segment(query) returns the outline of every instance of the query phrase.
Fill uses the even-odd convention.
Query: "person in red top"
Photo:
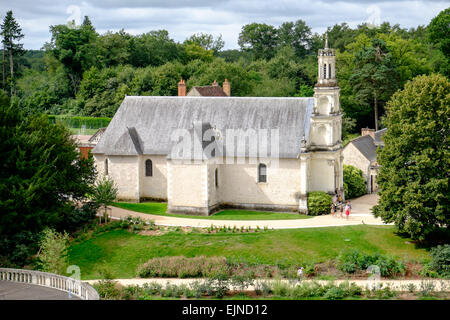
[[[349,219],[350,212],[352,208],[351,205],[350,201],[348,201],[346,205],[344,211],[345,209],[345,212],[347,220]]]

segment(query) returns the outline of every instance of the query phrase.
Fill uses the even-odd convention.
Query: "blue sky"
[[[286,21],[304,20],[316,32],[323,32],[329,26],[346,21],[352,27],[365,22],[379,23],[385,21],[407,28],[428,24],[433,17],[449,6],[449,1],[429,0],[416,1],[402,0],[379,1],[349,0],[336,1],[328,0],[217,0],[196,0],[192,1],[174,0],[83,0],[37,0],[33,1],[16,0],[12,1],[0,1],[0,15],[2,20],[7,10],[13,10],[14,15],[22,27],[25,36],[23,42],[26,49],[40,49],[45,42],[50,40],[49,25],[64,24],[69,20],[81,21],[85,15],[89,16],[94,26],[100,34],[108,30],[117,31],[123,29],[132,34],[139,34],[153,30],[166,29],[174,40],[181,42],[194,33],[201,32],[217,35],[222,34],[226,49],[238,48],[237,41],[239,33],[243,25],[254,22],[265,23],[277,26]]]

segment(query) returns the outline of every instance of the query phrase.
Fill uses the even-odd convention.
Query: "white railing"
[[[99,300],[99,296],[96,290],[90,285],[75,279],[51,273],[22,269],[0,268],[0,281],[7,281],[32,284],[35,285],[43,286],[67,292],[84,300]]]

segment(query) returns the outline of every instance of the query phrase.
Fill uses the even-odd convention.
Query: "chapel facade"
[[[168,212],[207,215],[223,207],[284,211],[295,211],[307,213],[307,193],[313,191],[324,191],[332,194],[337,191],[343,193],[343,164],[341,135],[342,127],[342,114],[339,101],[339,89],[335,75],[335,50],[329,48],[326,39],[325,48],[318,51],[318,80],[314,90],[314,97],[296,98],[257,97],[207,96],[198,95],[171,97],[126,97],[99,141],[92,151],[99,174],[109,175],[119,187],[119,200],[138,201],[154,199],[168,202]]]

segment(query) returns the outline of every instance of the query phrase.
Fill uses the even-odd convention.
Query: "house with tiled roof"
[[[182,78],[178,84],[178,96],[190,96],[221,97],[226,97],[231,95],[231,84],[226,78],[223,83],[223,88],[214,80],[211,86],[193,86],[186,95],[186,86],[185,82]]]

